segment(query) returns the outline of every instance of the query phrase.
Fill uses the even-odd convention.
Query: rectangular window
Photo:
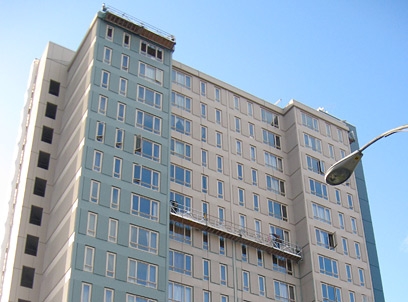
[[[208,151],[204,150],[201,150],[201,163],[203,167],[207,167],[208,163]]]
[[[91,302],[92,285],[87,283],[82,283],[81,296],[81,302]]]
[[[170,221],[169,230],[169,238],[176,241],[187,244],[191,245],[191,228],[188,226],[181,223]]]
[[[311,179],[309,179],[310,188],[311,194],[321,198],[328,199],[327,186],[327,185],[318,181]]]
[[[241,131],[241,119],[237,117],[234,117],[235,125],[235,132],[240,133]]]
[[[129,258],[128,261],[128,271],[127,282],[136,284],[152,288],[157,288],[157,266],[149,263],[144,262]]]
[[[262,121],[268,124],[277,128],[279,128],[278,116],[270,111],[263,108],[261,108],[261,117]]]
[[[236,140],[236,151],[237,155],[241,156],[242,154],[242,141],[238,140]]]
[[[132,193],[131,200],[131,214],[145,218],[150,219],[148,220],[158,221],[159,209],[159,204],[158,202],[136,194]]]
[[[151,132],[155,134],[160,135],[161,131],[161,119],[158,117],[148,113],[140,110],[136,110],[136,127],[141,128],[149,132]]]
[[[341,129],[337,129],[338,134],[338,138],[339,142],[343,142],[343,131]]]
[[[313,130],[318,131],[319,131],[319,127],[318,120],[315,118],[303,112],[302,113],[302,124],[307,127]]]
[[[227,266],[223,264],[220,264],[220,284],[223,285],[227,285]]]
[[[239,180],[243,180],[243,170],[244,168],[242,164],[238,163],[237,164],[237,177]]]
[[[111,242],[116,243],[117,241],[118,222],[119,221],[111,218],[110,219],[109,217],[108,230],[108,241]]]
[[[309,134],[304,133],[304,140],[305,146],[311,149],[320,153],[322,152],[321,144],[321,140],[309,135]]]
[[[191,161],[191,152],[192,146],[182,141],[177,140],[172,138],[171,141],[171,154],[187,160],[190,161]]]
[[[320,229],[316,229],[315,231],[316,235],[317,245],[321,246],[327,249],[333,250],[335,247],[335,239],[333,234],[327,232]]]
[[[319,263],[320,273],[333,277],[338,278],[338,268],[337,261],[323,256],[319,255]]]
[[[266,179],[267,187],[268,190],[274,192],[283,196],[285,196],[285,186],[284,181],[281,180],[270,175],[266,175]]]
[[[85,246],[84,259],[84,271],[88,272],[92,272],[93,270],[93,264],[95,252],[95,250],[94,248],[89,246]]]
[[[295,302],[295,290],[294,286],[280,281],[274,281],[275,296],[275,300],[285,302]]]
[[[106,115],[106,111],[108,100],[109,99],[105,96],[101,95],[99,96],[98,109],[98,113],[104,115]]]
[[[223,171],[223,157],[218,155],[216,156],[217,168],[217,172],[218,172],[222,173]]]
[[[216,131],[216,145],[218,148],[222,148],[222,133]]]
[[[43,208],[32,205],[31,207],[30,214],[29,223],[34,225],[41,226],[43,210]]]
[[[258,184],[258,174],[257,170],[253,169],[251,169],[252,183],[252,185],[257,186]]]
[[[342,243],[343,253],[344,255],[348,255],[348,243],[347,239],[343,237],[342,239]]]
[[[113,172],[112,176],[119,179],[121,178],[122,164],[122,159],[120,158],[114,157],[113,160]]]
[[[354,292],[351,292],[350,290],[349,295],[349,301],[351,302],[355,302],[355,296]]]
[[[168,301],[175,302],[192,302],[193,300],[193,291],[192,287],[189,287],[178,283],[170,282],[169,280],[168,287]]]
[[[352,232],[355,234],[357,234],[357,222],[356,218],[351,217],[350,219],[351,223]]]
[[[142,62],[139,62],[139,77],[146,79],[148,81],[155,83],[159,85],[162,85],[163,81],[163,71],[153,66],[146,64]]]
[[[314,203],[313,202],[312,206],[314,218],[328,224],[331,224],[331,214],[330,209]]]
[[[282,158],[278,157],[271,153],[266,151],[264,151],[264,156],[265,166],[266,166],[275,170],[283,172],[283,162]]]
[[[262,130],[263,134],[263,143],[264,143],[270,146],[279,150],[281,149],[281,143],[280,136],[277,135],[270,131],[264,129]]]
[[[310,156],[306,155],[308,169],[316,173],[323,175],[325,174],[325,170],[324,161],[318,159]]]
[[[111,190],[111,196],[110,207],[113,209],[119,209],[120,197],[120,189],[116,187],[112,187]]]
[[[118,129],[117,127],[115,137],[115,148],[119,149],[123,149],[124,134],[124,130],[122,129]]]
[[[124,104],[119,102],[117,106],[117,120],[123,122],[125,121],[125,119],[126,105]]]
[[[91,180],[90,189],[90,201],[96,203],[100,202],[99,201],[100,187],[100,182],[93,180]]]
[[[128,49],[130,48],[130,44],[131,36],[129,34],[125,33],[123,35],[123,46],[124,48],[128,48]]]
[[[360,286],[364,286],[363,287],[365,286],[364,270],[360,268],[358,270],[359,276]]]
[[[112,49],[107,47],[104,47],[104,51],[103,62],[110,65],[111,63],[112,53]]]
[[[180,72],[173,69],[172,72],[172,82],[182,86],[188,89],[191,89],[191,77],[185,74]]]
[[[33,288],[35,272],[35,268],[28,267],[23,265],[21,275],[20,286],[28,288]]]
[[[185,275],[191,276],[192,272],[192,256],[187,254],[171,250],[169,252],[169,269],[170,271],[174,271]]]
[[[253,116],[253,103],[249,102],[247,104],[247,112],[248,116]]]
[[[340,190],[336,189],[335,190],[335,194],[336,202],[337,204],[341,204],[341,195]]]
[[[161,150],[161,145],[158,144],[154,142],[141,137],[140,135],[136,135],[135,138],[135,147],[134,145],[135,154],[143,157],[153,161],[160,162]]]
[[[114,302],[114,291],[113,289],[105,288],[104,289],[104,301],[102,302]]]
[[[286,221],[288,220],[287,209],[286,205],[281,204],[276,201],[269,199],[268,200],[268,204],[269,216],[271,216],[281,220]]]
[[[234,108],[237,110],[241,109],[240,108],[240,98],[236,96],[233,96]]]
[[[210,302],[211,300],[211,293],[209,291],[205,291],[204,289],[203,294],[203,302]]]
[[[257,153],[256,147],[251,145],[250,148],[250,160],[254,162],[256,161],[257,155],[256,157]]]
[[[218,180],[217,181],[217,188],[218,198],[224,198],[224,183],[222,181]]]
[[[207,193],[208,191],[208,176],[204,175],[202,175],[202,191],[203,193]]]
[[[221,101],[221,90],[219,88],[215,87],[214,89],[215,99],[218,103],[219,102]]]
[[[97,172],[101,172],[102,167],[103,153],[99,151],[95,150],[94,152],[93,165],[92,169]]]
[[[105,127],[105,123],[101,122],[98,121],[96,125],[96,141],[101,142],[105,141],[104,140]]]
[[[162,94],[155,91],[149,88],[139,85],[138,86],[138,95],[137,97],[138,101],[139,101],[157,109],[161,109],[162,105]]]
[[[264,258],[263,255],[263,251],[259,249],[257,249],[257,262],[258,266],[264,267],[263,266],[264,263],[263,258]]]
[[[39,237],[33,236],[28,234],[26,238],[25,247],[24,253],[29,255],[36,256],[37,256],[38,247],[39,241]]]
[[[209,280],[210,276],[210,261],[205,259],[203,259],[203,280]]]
[[[238,202],[240,206],[244,206],[245,204],[245,193],[244,189],[240,188],[238,188]]]
[[[204,82],[200,82],[200,93],[202,96],[206,96],[206,83]]]
[[[47,180],[36,177],[34,183],[34,185],[33,194],[39,196],[43,197],[45,196]]]
[[[201,113],[201,117],[205,119],[207,118],[207,105],[203,103],[200,103]]]
[[[140,48],[140,50],[141,54],[145,55],[158,61],[163,62],[163,50],[154,45],[149,43],[145,41],[141,41]]]
[[[203,126],[201,126],[201,141],[203,142],[207,142],[207,127]]]
[[[160,173],[157,171],[151,169],[144,166],[141,166],[137,164],[133,164],[133,183],[155,191],[159,191],[160,177]]]
[[[326,135],[329,137],[331,137],[331,128],[330,124],[326,124]]]
[[[187,187],[191,187],[191,177],[192,171],[179,166],[173,165],[172,163],[170,171],[170,181],[183,185]]]
[[[247,262],[248,261],[247,246],[245,244],[241,244],[241,259],[243,262]]]
[[[208,233],[204,231],[202,233],[202,246],[203,250],[208,250],[209,241],[208,240]]]
[[[88,212],[87,227],[87,235],[90,236],[94,237],[96,236],[97,224],[97,215],[96,213]]]
[[[52,80],[50,80],[49,90],[49,94],[53,95],[58,97],[59,96],[60,88],[60,83],[56,81]]]
[[[346,272],[347,282],[350,282],[351,284],[352,280],[352,269],[350,264],[345,264]]]
[[[334,159],[335,157],[334,146],[330,144],[328,145],[329,147],[329,154],[330,158]]]
[[[360,244],[356,242],[354,243],[355,249],[356,258],[360,260],[361,258],[361,253]]]
[[[107,252],[106,257],[106,276],[111,278],[115,278],[116,257],[116,255],[115,253]]]
[[[249,292],[250,287],[249,280],[250,280],[249,277],[249,272],[246,271],[242,271],[242,283],[243,291],[245,292]]]
[[[119,83],[119,94],[126,97],[127,93],[128,80],[124,78],[120,78]]]
[[[171,128],[172,130],[176,130],[178,132],[189,136],[191,132],[191,121],[188,120],[178,116],[172,114],[171,117]]]
[[[224,237],[219,237],[219,251],[220,255],[225,255],[225,241]]]
[[[323,302],[340,302],[342,301],[341,296],[341,289],[327,284],[322,283],[322,290]]]
[[[158,233],[138,226],[130,225],[129,240],[129,246],[136,249],[148,252],[149,253],[157,254],[158,248]]]
[[[191,209],[191,197],[178,193],[174,192],[170,192],[170,200],[172,204],[173,207],[174,205],[174,210],[177,211],[177,209],[185,210],[186,211],[190,211]]]
[[[265,286],[266,282],[265,284],[265,277],[263,276],[259,276],[258,274],[258,283],[259,295],[261,296],[265,296],[266,287]]]
[[[108,90],[109,86],[110,73],[104,70],[102,70],[101,79],[101,87]]]
[[[217,109],[215,109],[215,120],[216,124],[221,124],[222,118],[221,110]]]
[[[339,226],[341,229],[345,229],[344,215],[343,213],[339,213],[338,215],[339,219]]]
[[[106,31],[106,33],[105,38],[110,41],[113,41],[114,28],[110,26],[107,26]]]
[[[353,199],[352,195],[348,194],[347,193],[347,197],[348,207],[350,209],[354,209]]]
[[[171,102],[172,106],[183,109],[184,110],[188,112],[191,112],[191,109],[192,99],[186,96],[185,96],[173,91],[171,95]]]
[[[255,136],[255,125],[251,123],[248,123],[248,128],[249,136],[250,138],[254,138]]]
[[[260,210],[259,201],[259,195],[255,194],[253,194],[253,210],[257,212],[261,211]]]
[[[42,131],[41,137],[41,141],[46,142],[44,143],[52,144],[53,137],[53,133],[54,129],[52,128],[46,127],[48,126],[43,126]]]
[[[47,117],[55,120],[57,112],[57,105],[47,102],[46,106],[45,115]]]

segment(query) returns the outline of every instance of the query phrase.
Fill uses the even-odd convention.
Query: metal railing
[[[229,221],[223,220],[194,209],[180,205],[176,202],[171,202],[170,215],[171,219],[199,229],[210,232],[214,234],[238,241],[257,248],[262,249],[277,255],[285,257],[289,259],[299,261],[302,257],[302,251],[300,247],[287,241],[285,241],[276,234],[265,234]]]

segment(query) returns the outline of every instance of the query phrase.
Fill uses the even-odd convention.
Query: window
[[[278,281],[274,281],[275,296],[275,300],[285,302],[295,302],[295,290],[294,286],[288,284],[283,282]]]
[[[115,148],[119,149],[123,149],[124,134],[124,130],[122,129],[118,129],[117,127],[116,131],[115,140]]]
[[[161,119],[158,117],[140,110],[136,110],[136,127],[142,128],[143,129],[149,132],[160,135],[161,131]]]
[[[96,136],[95,138],[97,142],[103,142],[104,140],[105,127],[105,123],[98,121],[96,125]]]
[[[91,180],[90,189],[90,201],[96,203],[100,202],[99,201],[100,186],[100,182],[93,180]]]
[[[181,141],[173,139],[171,139],[171,154],[175,155],[179,157],[190,161],[191,159],[191,145]]]
[[[123,35],[123,47],[126,48],[130,48],[130,44],[131,36],[129,34],[125,33]]]
[[[113,160],[113,172],[112,176],[115,178],[119,178],[120,180],[121,176],[122,164],[122,159],[120,158],[114,157]]]
[[[34,225],[41,226],[42,218],[43,208],[32,205],[31,208],[30,214],[29,223]]]
[[[123,96],[126,96],[127,94],[127,90],[128,80],[124,78],[120,78],[119,83],[119,94]]]
[[[157,288],[157,266],[152,264],[129,258],[128,261],[128,271],[127,282],[137,284],[144,286],[152,288]]]
[[[45,116],[49,118],[54,119],[56,118],[57,109],[57,105],[47,102],[46,106],[45,115]]]
[[[178,116],[172,114],[171,117],[171,129],[181,133],[183,134],[190,135],[191,131],[191,121],[188,120]]]
[[[33,288],[34,281],[35,269],[30,267],[23,266],[22,268],[20,284],[23,287],[29,288]]]
[[[218,148],[222,148],[222,133],[216,131],[216,145]]]
[[[172,92],[171,97],[172,95],[171,102],[172,106],[183,109],[184,110],[188,112],[191,112],[191,105],[192,101],[191,98],[187,97],[176,92]]]
[[[274,133],[264,129],[262,130],[263,134],[263,143],[264,143],[272,147],[280,150],[281,148],[280,140],[280,136],[274,134]]]
[[[337,129],[338,134],[338,138],[339,142],[343,142],[343,131],[341,129]]]
[[[237,117],[234,117],[235,125],[235,132],[240,133],[241,131],[241,119]]]
[[[222,114],[221,115],[221,110],[217,109],[215,109],[215,121],[217,124],[221,124]]]
[[[237,177],[239,180],[243,180],[243,165],[239,163],[237,163]]]
[[[204,175],[202,175],[202,191],[203,193],[207,193],[208,191],[208,176]]]
[[[142,54],[159,61],[162,62],[163,60],[163,50],[160,48],[156,47],[156,46],[144,41],[141,41],[140,49],[141,53]]]
[[[44,126],[43,126],[41,138],[41,141],[46,142],[44,143],[52,144],[53,136],[53,131],[54,129]]]
[[[214,89],[215,99],[218,103],[219,102],[221,101],[221,90],[219,88],[215,87]]]
[[[157,171],[151,169],[144,166],[141,166],[137,164],[133,164],[133,184],[137,184],[155,191],[159,190],[160,177],[160,173]]]
[[[241,259],[243,262],[247,262],[248,260],[247,250],[247,246],[245,244],[241,244]]]
[[[104,47],[104,49],[103,62],[110,65],[111,63],[112,53],[112,49],[107,47]]]
[[[321,246],[327,249],[333,250],[335,247],[335,242],[334,235],[320,229],[317,229],[315,230],[316,234],[317,245]]]
[[[161,145],[158,144],[154,142],[141,137],[140,135],[136,135],[135,138],[135,147],[134,145],[135,154],[149,159],[153,161],[160,162],[161,150]]]
[[[241,156],[242,154],[242,141],[238,140],[236,140],[236,151],[237,155]]]
[[[93,271],[94,259],[94,254],[95,250],[93,247],[85,246],[84,259],[84,263],[83,270],[88,272],[92,272]]]
[[[280,248],[281,243],[284,242],[289,242],[289,233],[288,231],[281,228],[273,225],[269,225],[269,234],[271,234],[272,239],[274,247],[276,247]]]
[[[265,151],[264,153],[264,157],[265,165],[266,166],[275,170],[283,172],[283,162],[282,158],[278,157],[273,154],[269,152]]]
[[[315,118],[311,116],[306,114],[307,113],[302,112],[302,121],[303,125],[313,130],[318,131],[319,131],[319,127],[318,120]]]
[[[238,202],[240,206],[244,206],[245,204],[245,193],[244,189],[240,188],[238,188]]]
[[[37,256],[38,245],[39,241],[39,237],[33,236],[28,234],[26,238],[25,249],[24,253],[29,255],[36,256]]]
[[[103,153],[99,151],[95,150],[94,152],[93,165],[92,169],[97,172],[101,172],[102,165]]]
[[[193,301],[192,294],[192,288],[184,285],[172,282],[168,282],[168,301],[171,302],[191,302]]]
[[[81,296],[81,302],[91,302],[92,285],[87,283],[82,283]]]
[[[340,150],[340,157],[343,158],[346,156],[346,151],[341,149]]]
[[[304,136],[304,140],[305,146],[313,150],[313,151],[317,151],[317,152],[321,153],[321,140],[318,139],[305,133]]]
[[[249,284],[249,272],[245,271],[242,271],[242,283],[243,291],[248,292],[249,292],[250,285]]]
[[[200,93],[202,96],[206,96],[206,83],[204,82],[200,82]]]
[[[334,146],[330,144],[328,145],[329,147],[329,154],[330,158],[334,158],[333,159],[335,158],[334,147]]]
[[[348,255],[348,243],[347,239],[343,237],[342,239],[342,243],[343,253],[344,255]]]
[[[162,94],[159,93],[153,90],[143,86],[138,85],[138,95],[137,99],[141,102],[146,104],[152,107],[159,109],[162,107]]]
[[[286,221],[288,220],[287,213],[287,209],[286,205],[281,204],[276,201],[268,199],[268,204],[269,216],[271,216],[281,220]]]
[[[261,296],[265,296],[266,287],[265,286],[266,282],[265,284],[265,277],[263,276],[258,275],[258,283],[259,295]]]
[[[155,83],[159,85],[162,85],[163,81],[163,71],[157,68],[139,61],[139,77],[141,77],[147,80],[148,81]]]
[[[346,272],[347,282],[352,282],[352,269],[350,264],[345,264]]]
[[[207,167],[208,163],[208,151],[204,150],[201,150],[201,163],[203,167]]]
[[[360,244],[356,242],[354,243],[355,247],[355,251],[356,257],[357,259],[361,259],[361,253]]]
[[[259,195],[255,194],[253,194],[253,210],[257,212],[261,211],[260,210],[259,203]]]
[[[263,265],[263,251],[259,249],[257,249],[257,265],[262,267]]]
[[[219,207],[218,210],[218,217],[220,224],[224,224],[225,213],[225,209],[221,207]]]
[[[191,89],[191,77],[187,75],[173,69],[172,72],[172,82],[182,86],[188,89]]]
[[[314,218],[328,224],[331,224],[331,214],[330,209],[327,208],[317,204],[313,203],[312,206]]]
[[[261,221],[256,219],[254,220],[255,232],[255,233],[258,238],[261,238],[262,234],[261,225]]]
[[[122,103],[119,102],[117,108],[117,120],[123,122],[125,121],[125,117],[126,105]]]
[[[145,218],[155,221],[159,220],[158,219],[159,206],[158,202],[136,194],[132,193],[131,200],[131,214]]]
[[[223,264],[220,264],[220,284],[223,285],[227,285],[227,266]]]
[[[208,233],[204,231],[202,233],[202,247],[204,250],[208,250],[208,243],[209,245],[208,237]]]
[[[323,302],[340,302],[342,301],[341,296],[341,289],[327,284],[322,283],[322,290]]]
[[[280,195],[285,196],[285,186],[283,181],[270,175],[266,175],[266,179],[267,187],[268,190]]]
[[[176,183],[183,185],[187,187],[191,187],[191,174],[192,174],[191,170],[186,169],[182,167],[178,166],[172,164],[171,167],[170,180]]]
[[[239,216],[239,220],[240,230],[244,232],[246,232],[246,216],[241,214]]]
[[[104,301],[102,302],[114,302],[114,291],[113,289],[105,288],[104,289]]]
[[[350,209],[354,209],[353,199],[352,195],[347,194],[348,208]]]
[[[211,293],[209,291],[205,291],[204,289],[203,294],[203,302],[210,302],[211,300]]]
[[[56,81],[52,80],[50,80],[49,90],[49,94],[53,95],[58,97],[59,96],[60,88],[60,83]]]
[[[272,269],[281,273],[286,273],[290,275],[294,274],[293,273],[291,260],[289,260],[281,256],[272,255],[273,264]]]
[[[203,103],[200,103],[201,113],[201,117],[205,119],[207,118],[207,105]]]
[[[256,147],[251,145],[250,148],[250,160],[254,162],[256,161],[256,153],[257,155]]]
[[[201,140],[202,142],[206,142],[207,140],[207,127],[203,126],[201,126]]]
[[[106,111],[108,99],[106,96],[101,95],[99,96],[98,109],[98,113],[104,115],[106,114]]]
[[[191,228],[188,226],[181,223],[170,221],[169,230],[169,238],[176,241],[188,244],[190,245],[191,243]]]
[[[235,109],[238,110],[240,109],[240,101],[239,97],[235,96],[233,96],[234,106]]]
[[[336,202],[337,204],[341,204],[341,195],[340,190],[336,189],[335,190],[335,194]]]
[[[310,188],[311,194],[321,198],[328,199],[327,186],[327,185],[318,181],[311,179],[309,179]]]
[[[47,180],[36,177],[34,183],[34,187],[33,194],[39,196],[44,197],[45,195],[46,190],[46,186]]]
[[[189,211],[191,210],[191,197],[186,196],[182,194],[174,192],[170,192],[170,200],[175,206],[184,210]]]
[[[262,121],[277,128],[279,128],[278,117],[277,115],[271,112],[270,111],[263,108],[261,108],[261,117]]]
[[[359,276],[360,286],[365,286],[364,270],[360,268],[358,270]]]
[[[251,123],[248,123],[248,127],[249,137],[254,138],[255,136],[255,125]]]
[[[308,168],[309,170],[319,174],[324,175],[325,171],[324,161],[323,163],[323,161],[313,157],[306,155],[307,163]]]
[[[113,40],[114,28],[110,26],[107,26],[106,31],[106,33],[105,38],[110,41],[112,41]]]
[[[97,224],[97,214],[92,212],[88,212],[87,227],[87,233],[85,233],[89,236],[95,237],[96,236]]]
[[[357,222],[356,218],[351,217],[350,220],[351,220],[351,224],[352,232],[355,234],[357,234]]]
[[[203,280],[209,280],[210,276],[210,261],[206,259],[203,259]]]
[[[330,124],[326,124],[326,135],[329,137],[331,137],[331,128]]]
[[[252,180],[252,184],[256,186],[258,185],[258,174],[257,170],[253,169],[251,169]]]
[[[247,105],[247,112],[248,116],[253,116],[253,103],[248,102]]]
[[[118,223],[118,221],[114,219],[110,218],[109,217],[108,230],[108,241],[116,243],[117,239]]]
[[[101,87],[108,90],[109,86],[110,73],[104,70],[102,70],[101,79]]]
[[[338,270],[337,261],[334,260],[323,256],[319,255],[319,263],[320,273],[333,277],[338,278]]]
[[[222,181],[218,180],[217,181],[217,188],[218,198],[224,198],[224,183]]]
[[[158,248],[158,233],[144,228],[132,225],[130,225],[129,246],[133,248],[151,253],[156,254],[157,254]]]
[[[339,219],[339,226],[341,229],[345,229],[344,216],[344,214],[343,213],[339,213],[338,215]]]
[[[355,296],[354,292],[351,292],[350,290],[349,295],[349,301],[351,302],[355,302]]]
[[[187,254],[171,250],[169,252],[169,269],[170,271],[174,271],[185,275],[191,276],[192,272],[192,256]]]
[[[223,171],[223,157],[218,155],[216,156],[217,168],[217,172],[218,172],[222,173]]]
[[[225,255],[225,241],[224,237],[219,237],[219,251],[220,255]]]

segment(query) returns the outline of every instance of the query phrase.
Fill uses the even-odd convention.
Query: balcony
[[[220,220],[220,219],[190,208],[186,208],[174,202],[171,206],[170,211],[170,219],[172,220],[209,233],[239,242],[265,251],[297,262],[302,259],[302,251],[300,247],[289,242],[284,241],[273,234],[265,234],[257,232],[256,231],[233,223],[225,220]]]

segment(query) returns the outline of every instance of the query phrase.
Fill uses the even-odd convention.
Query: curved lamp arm
[[[360,161],[363,155],[362,151],[374,143],[382,138],[386,137],[398,132],[402,132],[403,130],[408,128],[408,124],[406,124],[387,131],[373,139],[362,147],[343,158],[331,166],[327,171],[325,177],[326,183],[333,185],[337,185],[341,184],[347,180],[351,175],[354,171],[357,165]]]

